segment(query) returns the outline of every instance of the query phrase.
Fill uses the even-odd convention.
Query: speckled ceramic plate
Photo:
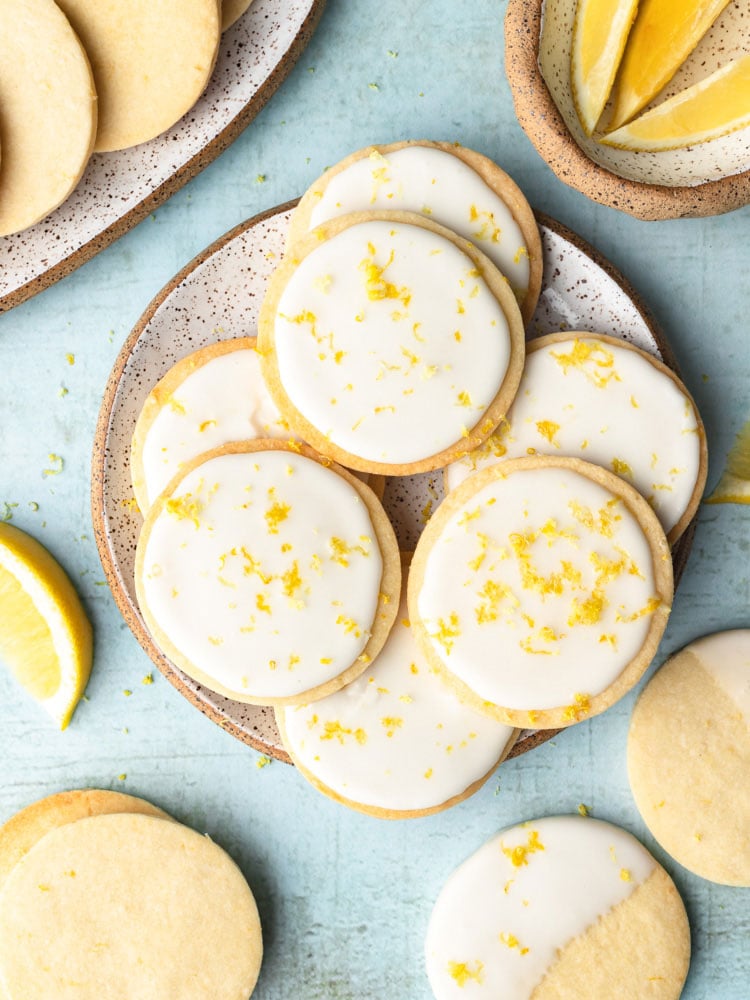
[[[157,667],[191,703],[244,742],[287,762],[271,709],[235,702],[204,688],[176,668],[154,644],[137,607],[133,575],[136,544],[142,520],[133,508],[129,461],[130,442],[137,418],[148,392],[176,361],[210,342],[255,334],[257,318],[269,276],[282,257],[292,205],[285,205],[249,220],[222,237],[176,276],[152,302],[122,348],[106,388],[97,426],[92,465],[92,514],[98,549],[113,595],[129,627]],[[656,355],[675,369],[673,353],[637,296],[615,269],[570,231],[548,217],[538,216],[543,241],[544,271],[541,296],[527,333],[532,337],[566,329],[598,332],[620,337]],[[442,497],[442,473],[388,479],[383,499],[404,550],[413,550],[426,518]],[[694,525],[690,526],[674,549],[675,575],[678,579],[690,549]],[[524,732],[510,755],[515,756],[550,738],[552,731]]]
[[[750,202],[750,127],[692,147],[656,152],[635,152],[606,146],[583,134],[573,102],[569,73],[572,27],[578,0],[509,0],[505,22],[506,68],[518,120],[545,161],[561,180],[598,202],[647,220],[715,215],[730,211]],[[648,108],[653,107],[750,50],[750,0],[732,0],[679,70]]]
[[[247,12],[223,34],[218,58],[209,86],[197,104],[174,127],[156,139],[124,151],[94,155],[75,192],[50,216],[22,233],[0,239],[0,312],[15,306],[76,269],[139,222],[225,150],[256,115],[286,77],[310,39],[324,8],[325,0],[254,0]]]

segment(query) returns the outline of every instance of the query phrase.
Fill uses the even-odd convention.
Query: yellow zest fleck
[[[336,624],[343,626],[345,633],[352,634],[357,638],[361,637],[362,633],[361,629],[357,622],[353,619],[344,615],[339,615],[336,620]]]
[[[560,448],[560,444],[554,439],[560,430],[560,425],[552,421],[537,421],[536,426],[538,433],[552,445],[557,448]]]
[[[461,315],[465,314],[465,307],[461,299],[457,299],[457,314]]]
[[[528,248],[524,245],[519,246],[514,255],[514,263],[518,265],[523,257],[529,257],[529,253]]]
[[[386,730],[386,736],[389,738],[393,737],[397,729],[402,728],[403,724],[403,718],[389,716],[381,718],[381,724]]]
[[[582,817],[588,817],[590,813],[589,808],[585,804],[581,803],[578,806],[578,812]]]
[[[473,970],[468,963],[449,961],[447,965],[447,970],[449,974],[455,981],[459,987],[463,988],[470,980],[481,984],[483,981],[483,972],[484,966],[482,962],[478,960],[474,964]]]
[[[167,499],[165,503],[165,509],[168,514],[180,520],[191,520],[197,530],[200,526],[199,516],[204,509],[203,504],[199,499],[194,497],[190,492],[181,496]]]
[[[142,678],[141,683],[146,686],[153,685],[154,681],[153,673],[149,673]]]
[[[304,582],[300,574],[297,560],[294,560],[292,566],[282,574],[281,579],[284,590],[284,594],[288,597],[293,598],[300,587],[304,586]]]
[[[333,280],[332,276],[329,274],[324,274],[316,277],[313,282],[314,287],[325,294],[329,294],[331,285]]]
[[[472,234],[473,237],[481,240],[490,241],[494,243],[499,243],[502,235],[502,230],[496,223],[493,211],[479,211],[474,204],[470,209],[470,221],[479,221],[483,220],[480,229]]]
[[[616,615],[615,622],[631,623],[647,615],[653,614],[662,604],[661,598],[656,597],[652,597],[642,608],[628,615],[625,615],[619,612]]]
[[[42,475],[45,477],[59,474],[63,471],[64,461],[62,457],[54,453],[48,454],[49,467],[43,470]]]
[[[217,421],[213,419],[209,419],[202,422],[199,426],[199,430],[201,433],[205,432],[208,428],[212,426],[216,426]]]
[[[272,610],[266,599],[262,593],[258,593],[256,596],[256,607],[259,611],[272,615]]]
[[[501,603],[505,600],[509,601],[513,607],[518,607],[520,603],[508,585],[488,578],[483,588],[479,592],[480,602],[475,608],[475,616],[478,624],[487,624],[497,620]]]
[[[576,340],[569,354],[552,352],[551,355],[563,369],[564,373],[568,374],[571,367],[580,370],[590,382],[599,388],[605,388],[610,381],[622,381],[614,368],[614,354],[602,345]]]
[[[359,265],[359,270],[365,274],[365,287],[368,298],[372,301],[387,299],[395,299],[400,301],[407,309],[411,300],[411,293],[407,287],[400,288],[385,279],[385,273],[393,262],[395,253],[392,249],[388,261],[382,268],[375,261],[375,247],[371,244],[367,244],[370,256],[363,259]]]
[[[268,534],[278,534],[278,526],[287,519],[292,508],[288,504],[277,501],[275,501],[269,509],[265,512],[264,517],[268,527]]]
[[[463,407],[474,407],[474,404],[469,393],[467,391],[463,391],[458,394],[457,398],[458,404]]]
[[[526,845],[518,845],[514,847],[506,847],[501,842],[501,849],[503,853],[511,862],[513,866],[517,868],[528,865],[528,855],[545,850],[544,846],[539,840],[538,830],[531,830],[528,836]]]
[[[633,472],[631,466],[625,461],[616,457],[612,459],[611,464],[612,469],[617,475],[622,477],[633,478]]]
[[[432,768],[428,768],[424,773],[424,777],[427,779],[431,778],[433,774],[433,770]]]
[[[208,640],[212,645],[217,646],[222,645],[224,641],[222,637],[209,635]]]
[[[639,408],[639,405],[637,401],[633,395],[631,395],[630,398],[630,403],[633,408]]]
[[[574,697],[574,703],[566,707],[563,713],[563,719],[566,721],[579,721],[585,715],[589,713],[591,707],[589,695],[577,693]]]
[[[422,322],[415,322],[412,327],[412,333],[415,339],[420,342],[425,342],[426,338],[419,333],[419,330],[422,325]]]
[[[319,738],[322,740],[338,740],[340,745],[345,745],[346,737],[353,737],[359,745],[363,745],[367,740],[367,736],[365,730],[360,727],[354,730],[348,727],[343,727],[339,720],[324,722],[324,731]]]
[[[517,937],[510,933],[499,933],[499,940],[510,949],[518,948],[520,955],[526,955],[529,951],[529,947],[522,947]]]
[[[617,649],[617,637],[613,634],[609,634],[603,633],[598,640],[600,644],[609,644],[613,649]]]
[[[431,498],[423,508],[421,512],[421,519],[423,524],[426,524],[428,522],[432,515],[433,500]]]
[[[331,554],[331,559],[340,565],[348,567],[350,563],[348,557],[355,552],[367,557],[370,555],[369,550],[363,545],[352,546],[337,536],[333,536],[329,542],[329,547]]]
[[[325,658],[320,658],[319,662],[323,665],[329,665],[333,662],[331,657],[323,657]]]
[[[447,622],[442,617],[437,620],[438,630],[434,633],[430,633],[430,637],[436,640],[444,649],[449,656],[454,646],[454,641],[461,633],[459,618],[456,612],[451,612]]]
[[[632,878],[631,872],[625,868],[620,868],[620,879],[625,882],[631,882]]]
[[[185,415],[186,411],[184,404],[176,398],[171,395],[166,401],[169,406],[171,410],[179,415]]]

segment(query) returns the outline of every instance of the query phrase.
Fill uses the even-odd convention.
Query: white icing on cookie
[[[378,220],[355,224],[321,243],[298,264],[281,295],[275,318],[275,344],[281,384],[297,410],[338,448],[369,461],[398,464],[421,461],[458,442],[476,425],[499,391],[510,361],[509,325],[502,308],[468,256],[445,237],[415,225]]]
[[[280,415],[267,390],[261,374],[258,354],[254,349],[245,347],[218,355],[199,365],[185,378],[163,405],[147,431],[142,448],[144,481],[140,486],[144,491],[148,506],[187,462],[205,451],[211,450],[229,442],[261,437],[290,439],[291,435],[286,422]]]
[[[368,509],[356,490],[336,473],[295,452],[264,450],[210,458],[181,479],[170,500],[161,498],[150,511],[146,544],[139,540],[143,569],[137,584],[141,608],[183,656],[223,690],[253,698],[297,697],[339,675],[356,661],[367,642],[378,607],[383,562]]]
[[[507,205],[486,183],[481,176],[459,157],[440,149],[416,145],[383,154],[375,151],[332,176],[311,212],[310,229],[330,219],[352,212],[374,210],[400,210],[420,213],[475,243],[507,277],[519,299],[523,299],[529,284],[529,257],[522,232]]]
[[[667,533],[682,518],[692,498],[700,470],[701,452],[695,408],[676,383],[639,352],[583,335],[537,348],[530,344],[521,385],[505,420],[484,444],[445,469],[447,489],[457,487],[471,472],[505,459],[536,453],[575,456],[607,468],[629,481],[650,502]]]
[[[544,818],[511,828],[484,845],[452,874],[438,897],[430,919],[426,939],[426,967],[435,1000],[458,1000],[480,997],[526,1000],[556,961],[558,952],[628,897],[657,868],[654,859],[630,833],[607,823],[575,816]]]
[[[652,552],[643,529],[621,499],[583,474],[566,467],[531,467],[504,474],[502,464],[484,472],[491,480],[472,495],[470,480],[462,488],[469,494],[452,513],[428,551],[422,583],[411,618],[421,618],[435,653],[449,670],[481,698],[504,708],[529,711],[565,707],[572,722],[588,707],[588,699],[609,687],[642,647],[657,607]]]
[[[317,780],[338,795],[358,804],[393,811],[428,810],[461,794],[495,768],[515,730],[462,705],[431,669],[415,640],[409,624],[404,591],[395,624],[381,652],[364,674],[340,691],[310,705],[281,709],[285,745],[295,759]]]
[[[739,708],[747,725],[750,727],[750,630],[742,629],[717,633],[692,642],[687,648],[696,656],[700,664],[714,679],[726,694]]]

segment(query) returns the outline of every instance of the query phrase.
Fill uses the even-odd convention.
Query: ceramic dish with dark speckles
[[[644,220],[710,216],[732,211],[750,202],[750,126],[694,146],[650,152],[611,148],[584,133],[574,106],[570,78],[570,50],[577,0],[509,0],[505,22],[505,64],[517,118],[539,153],[562,181],[599,203],[624,211]],[[724,65],[750,51],[750,0],[732,0],[670,81],[645,110],[650,109]]]
[[[190,112],[168,131],[149,142],[119,152],[94,155],[75,191],[57,210],[36,225],[20,233],[0,239],[3,264],[0,274],[0,312],[12,308],[75,270],[137,224],[210,163],[238,137],[288,75],[310,39],[324,9],[325,0],[254,0],[249,9],[223,34],[217,62],[209,86]]]
[[[293,203],[263,213],[231,230],[183,269],[154,299],[122,347],[106,387],[98,421],[92,459],[92,515],[97,546],[110,587],[124,619],[155,665],[192,704],[242,741],[278,759],[290,761],[282,745],[272,709],[240,703],[206,689],[177,669],[156,646],[138,609],[134,581],[135,548],[143,518],[134,508],[130,471],[130,444],[137,417],[150,390],[178,360],[208,343],[255,334],[258,315],[269,277],[283,254]],[[570,231],[550,218],[538,214],[542,239],[544,268],[541,296],[526,333],[530,338],[564,330],[594,331],[619,337],[655,355],[676,371],[675,358],[651,316],[627,282],[610,264]],[[383,502],[392,520],[402,550],[413,549],[429,514],[443,496],[441,472],[388,479]],[[678,580],[690,551],[695,524],[690,525],[673,550],[675,576]],[[516,756],[551,738],[555,730],[523,732],[509,756]]]

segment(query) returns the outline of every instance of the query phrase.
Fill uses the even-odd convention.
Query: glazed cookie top
[[[325,466],[303,445],[262,440],[226,446],[189,463],[183,476],[150,507],[139,541],[136,557],[136,586],[141,610],[160,647],[185,673],[214,690],[241,701],[263,704],[321,696],[360,673],[382,645],[395,615],[400,573],[395,537],[383,510],[371,490],[343,470]]]
[[[136,499],[141,510],[145,511],[185,464],[199,454],[230,442],[255,438],[290,438],[288,424],[280,415],[267,390],[261,372],[255,337],[251,337],[217,343],[201,349],[178,362],[149,394],[136,424],[131,452],[131,471]]]
[[[49,832],[17,863],[0,892],[0,977],[8,1000],[101,1000],[103,996],[168,997],[172,1000],[247,1000],[256,983],[262,956],[261,929],[255,900],[240,870],[223,850],[209,838],[172,821],[139,814],[109,814],[80,819]]]
[[[429,522],[418,544],[409,582],[409,615],[428,657],[481,708],[514,725],[550,728],[566,725],[603,710],[633,685],[651,660],[668,617],[672,596],[672,572],[668,546],[660,525],[643,498],[615,475],[577,459],[539,457],[503,462],[475,474],[446,499]]]
[[[750,886],[750,793],[747,776],[750,771],[750,629],[716,633],[695,641],[671,657],[650,680],[634,708],[628,739],[628,771],[635,801],[647,825],[660,844],[682,865],[704,878],[727,885]]]
[[[702,423],[690,395],[674,374],[655,358],[613,337],[565,332],[529,342],[524,373],[512,407],[495,432],[479,448],[449,466],[445,471],[446,487],[452,490],[472,472],[501,460],[536,453],[576,456],[611,470],[635,486],[655,510],[670,541],[674,541],[688,524],[702,495],[706,476],[706,446]]]
[[[517,386],[523,363],[523,330],[519,310],[504,278],[473,246],[414,214],[386,213],[378,217],[347,216],[320,227],[275,272],[262,307],[259,326],[259,348],[268,388],[293,430],[317,449],[354,469],[397,474],[434,469],[486,437],[507,409]]]
[[[564,958],[566,946],[583,937],[647,883],[651,875],[662,870],[641,844],[625,831],[608,823],[576,816],[556,816],[513,826],[484,845],[452,874],[436,901],[426,935],[426,965],[431,986],[436,1000],[458,1000],[467,997],[503,997],[512,1000],[531,999],[547,975],[552,986],[559,958]],[[663,954],[650,971],[653,979],[681,962]],[[628,918],[619,922],[623,948],[627,948]],[[683,959],[676,978],[682,983],[687,969]],[[678,992],[657,990],[653,995],[677,997]],[[682,912],[684,931],[684,910],[678,902],[675,912]],[[670,933],[676,937],[679,927],[671,926]],[[614,985],[633,988],[633,982]],[[575,995],[551,992],[545,996]]]
[[[2,169],[0,173],[0,237],[28,228],[54,210],[71,192],[82,175],[93,148],[97,126],[97,98],[88,59],[75,32],[58,6],[51,0],[5,0],[0,6],[0,37],[2,41],[2,60],[0,64],[0,104],[2,108]]]
[[[386,817],[423,814],[443,808],[476,790],[495,768],[512,742],[516,731],[463,705],[433,671],[416,643],[407,618],[405,587],[395,624],[374,664],[358,679],[340,691],[310,705],[292,707],[276,710],[284,745],[304,775],[325,792],[355,808]]]
[[[541,278],[541,243],[533,213],[523,194],[510,177],[489,159],[457,144],[411,141],[382,146],[371,146],[356,152],[326,172],[304,195],[290,223],[290,244],[298,241],[304,233],[329,220],[351,212],[396,210],[420,213],[472,242],[487,255],[509,280],[527,321],[533,312],[538,297]]]

